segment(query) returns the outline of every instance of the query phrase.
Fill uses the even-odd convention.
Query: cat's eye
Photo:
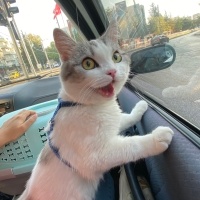
[[[113,57],[112,58],[115,63],[117,63],[121,62],[122,58],[122,57],[119,52],[117,52],[117,51],[113,53]]]
[[[94,60],[90,58],[87,58],[83,60],[82,63],[82,67],[86,70],[90,70],[95,68],[96,66],[96,64]]]

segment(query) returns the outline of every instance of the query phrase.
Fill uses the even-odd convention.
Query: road
[[[196,126],[200,129],[200,33],[194,32],[189,34],[175,39],[171,39],[169,43],[176,51],[176,59],[172,66],[166,69],[159,71],[145,74],[135,75],[131,82],[134,86],[145,92],[165,106],[172,110]]]
[[[6,85],[0,85],[1,89],[6,87],[9,86],[7,87],[11,86],[10,87],[14,85],[16,85],[23,82],[24,81],[26,81],[30,79],[32,79],[36,76],[32,73],[29,73],[29,79],[28,79],[23,75],[18,78],[10,80],[9,80],[11,84],[5,83],[4,84]],[[58,75],[60,71],[60,67],[55,67],[57,68],[48,69],[37,72],[36,73],[37,76],[46,77]]]

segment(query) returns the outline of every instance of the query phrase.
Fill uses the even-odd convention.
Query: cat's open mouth
[[[106,86],[103,87],[98,89],[98,92],[104,97],[112,97],[114,94],[114,89],[113,82],[112,82]]]

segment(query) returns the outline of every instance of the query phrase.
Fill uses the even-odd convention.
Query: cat
[[[148,107],[146,101],[139,101],[130,114],[122,113],[116,99],[117,96],[127,80],[129,73],[129,57],[121,51],[118,42],[117,22],[111,22],[105,33],[97,39],[80,43],[76,43],[64,32],[57,28],[53,32],[55,44],[62,60],[62,64],[60,74],[61,89],[59,95],[60,103],[53,117],[48,126],[49,139],[39,156],[30,178],[27,183],[25,190],[18,200],[90,200],[94,199],[98,185],[103,176],[103,174],[115,166],[119,166],[125,163],[161,153],[167,149],[172,139],[173,131],[167,127],[158,127],[150,134],[143,136],[131,136],[127,137],[120,135],[120,132],[131,126],[140,120]]]

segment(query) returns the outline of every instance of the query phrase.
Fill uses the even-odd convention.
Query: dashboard
[[[5,87],[0,89],[0,116],[2,116],[7,113],[11,112],[15,110],[21,109],[25,107],[40,103],[51,100],[56,99],[58,95],[61,86],[60,83],[59,76],[55,76],[51,77],[39,79],[36,79],[14,85],[9,85]]]

